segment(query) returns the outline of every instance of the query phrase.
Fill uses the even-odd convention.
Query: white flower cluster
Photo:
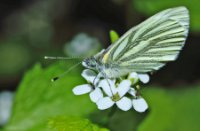
[[[102,110],[107,109],[111,107],[115,104],[116,104],[118,108],[124,111],[127,111],[133,107],[137,112],[144,112],[148,107],[148,106],[145,100],[139,95],[137,90],[135,86],[138,81],[141,81],[143,83],[147,83],[149,80],[149,76],[146,74],[138,74],[134,72],[130,73],[126,79],[119,81],[115,79],[102,79],[98,77],[99,75],[92,70],[88,69],[86,69],[82,72],[82,76],[88,81],[88,84],[85,84],[77,86],[73,89],[73,93],[76,95],[80,95],[88,93],[92,102],[96,103],[98,107],[98,109]]]

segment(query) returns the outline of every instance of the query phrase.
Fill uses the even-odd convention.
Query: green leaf
[[[200,29],[200,20],[199,9],[200,1],[196,0],[163,0],[157,1],[159,0],[133,0],[134,6],[137,10],[149,16],[150,16],[156,13],[165,9],[180,6],[185,6],[189,9],[190,15],[190,20],[191,30],[196,32],[197,30],[199,33]]]
[[[40,64],[36,64],[33,69],[32,69],[26,73],[20,85],[16,94],[15,99],[12,115],[10,121],[4,129],[7,131],[50,131],[47,127],[47,123],[50,118],[61,115],[68,116],[68,115],[72,116],[87,117],[89,114],[97,109],[95,104],[90,101],[88,95],[79,96],[75,96],[72,91],[72,88],[86,81],[80,76],[81,72],[80,68],[77,69],[70,72],[69,74],[55,82],[51,82],[50,79],[64,72],[64,69],[68,69],[72,65],[64,63],[57,63],[43,70]]]
[[[139,125],[138,130],[139,131],[148,131],[146,130],[158,131],[199,131],[199,126],[200,116],[199,118],[200,110],[200,104],[199,106],[200,100],[200,86],[196,86],[196,87],[179,88],[176,90],[170,90],[155,88],[150,89],[145,89],[143,93],[143,95],[147,101],[150,107],[148,116],[145,118],[143,122]]]
[[[110,35],[111,43],[113,43],[119,39],[119,36],[117,32],[113,30],[112,29],[109,33]]]
[[[60,116],[62,117],[57,117],[52,119],[49,121],[49,125],[51,129],[55,129],[57,131],[108,131],[107,129],[98,127],[98,126],[93,124],[87,119],[83,119],[75,117],[66,117]]]

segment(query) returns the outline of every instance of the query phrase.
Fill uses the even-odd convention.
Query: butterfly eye
[[[96,66],[96,61],[93,57],[91,58],[87,58],[83,60],[83,65],[84,63],[85,67],[91,68],[95,68]]]

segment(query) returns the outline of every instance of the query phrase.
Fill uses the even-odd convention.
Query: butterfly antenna
[[[44,56],[44,59],[57,60],[64,60],[77,59],[84,59],[81,57],[74,57],[76,56],[68,57],[62,57],[48,56]]]
[[[52,82],[54,82],[59,79],[66,75],[66,74],[76,67],[82,63],[83,62],[80,62],[76,64],[71,67],[66,71],[60,75],[51,79]]]

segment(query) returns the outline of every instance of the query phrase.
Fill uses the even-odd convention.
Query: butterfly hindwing
[[[178,8],[173,8],[165,10],[151,17],[137,26],[132,28],[106,50],[102,58],[102,62],[111,64],[114,63],[118,64],[120,68],[130,69],[131,71],[142,72],[147,72],[157,70],[164,66],[166,62],[175,60],[183,46],[187,37],[189,25],[189,17],[188,10],[184,7],[176,7]]]

